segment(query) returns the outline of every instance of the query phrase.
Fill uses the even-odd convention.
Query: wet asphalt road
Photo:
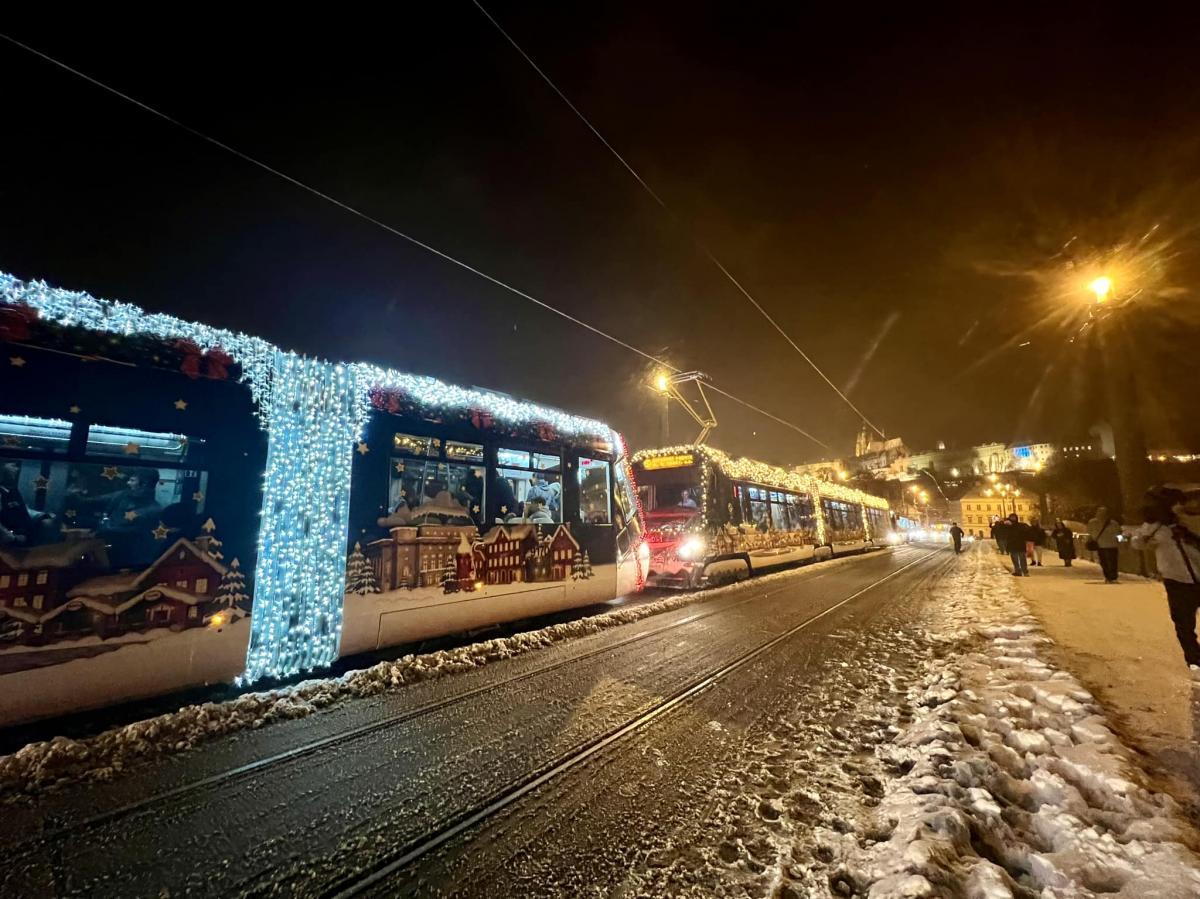
[[[723,873],[689,879],[696,862],[687,851],[714,836],[700,833],[772,777],[761,748],[795,743],[794,723],[807,721],[824,734],[870,688],[887,689],[886,677],[871,686],[898,628],[915,615],[950,554],[907,546],[895,551],[776,576],[717,593],[684,608],[454,676],[407,687],[392,694],[350,701],[310,717],[241,733],[122,775],[117,780],[47,795],[34,806],[6,809],[10,845],[0,872],[0,896],[46,896],[609,895],[704,894]],[[803,626],[717,679],[471,826],[453,828],[523,785],[790,630]],[[374,722],[373,730],[231,776],[234,769]],[[758,818],[778,818],[794,790],[774,790]],[[713,844],[718,853],[744,852],[744,843],[731,849]],[[806,750],[819,766],[820,754],[808,740]]]

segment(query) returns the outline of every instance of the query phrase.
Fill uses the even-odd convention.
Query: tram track
[[[572,781],[560,776],[700,695],[771,649],[872,590],[903,575],[899,596],[938,567],[916,568],[937,554],[914,549],[839,568],[746,585],[750,595],[703,598],[699,609],[675,608],[666,624],[642,618],[637,634],[598,636],[604,645],[562,646],[549,665],[528,657],[532,667],[481,685],[459,684],[461,692],[291,747],[220,772],[102,810],[91,797],[64,793],[23,832],[31,837],[11,845],[9,874],[0,878],[0,895],[46,896],[107,895],[150,896],[203,884],[216,895],[357,895],[437,849],[546,784]],[[219,846],[233,833],[258,834],[253,853],[237,847],[219,867],[198,846]],[[97,784],[98,796],[122,799]]]
[[[933,550],[898,568],[745,652],[719,668],[694,679],[652,706],[545,765],[439,828],[402,848],[393,858],[363,874],[344,879],[321,894],[327,899],[350,899],[364,894],[420,859],[513,805],[529,794],[592,758],[629,735],[653,723],[780,644],[863,595],[938,554],[941,550]]]
[[[57,816],[48,817],[39,831],[11,845],[13,849],[21,849],[37,843],[48,843],[138,813],[203,790],[227,785],[334,746],[342,747],[357,740],[397,727],[461,703],[596,657],[708,618],[727,613],[751,602],[763,601],[786,590],[790,584],[722,604],[718,607],[690,614],[676,620],[575,655],[571,655],[508,677],[477,686],[466,691],[316,739],[209,776],[197,779],[85,817],[59,823]]]

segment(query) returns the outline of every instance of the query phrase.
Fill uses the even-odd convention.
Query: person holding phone
[[[1134,549],[1152,551],[1167,595],[1169,614],[1186,662],[1194,673],[1200,674],[1200,644],[1196,632],[1197,613],[1200,609],[1200,537],[1183,524],[1176,511],[1185,498],[1181,491],[1168,489],[1149,492],[1144,513],[1145,523],[1134,532],[1132,543]]]

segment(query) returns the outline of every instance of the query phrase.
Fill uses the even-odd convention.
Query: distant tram
[[[743,578],[792,563],[825,559],[898,542],[887,500],[858,490],[752,460],[732,458],[717,449],[699,444],[638,451],[633,458],[650,556],[647,583],[658,586],[692,588]]]

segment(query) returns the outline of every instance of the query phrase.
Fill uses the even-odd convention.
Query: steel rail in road
[[[604,734],[565,754],[475,809],[465,813],[455,821],[409,845],[396,857],[366,874],[342,881],[324,894],[331,899],[350,899],[379,884],[413,862],[496,814],[560,775],[576,767],[633,732],[660,718],[787,639],[864,594],[943,551],[933,550],[880,578],[750,650],[732,661],[696,680]]]
[[[789,588],[782,586],[772,590],[743,598],[706,611],[693,613],[678,620],[524,672],[476,687],[458,694],[317,739],[207,777],[198,779],[86,817],[61,823],[54,817],[48,817],[43,828],[10,846],[10,852],[36,844],[48,844],[92,827],[134,814],[206,788],[230,782],[318,752],[328,747],[337,746],[392,728],[467,700],[631,644],[734,609],[753,601],[764,600]]]

